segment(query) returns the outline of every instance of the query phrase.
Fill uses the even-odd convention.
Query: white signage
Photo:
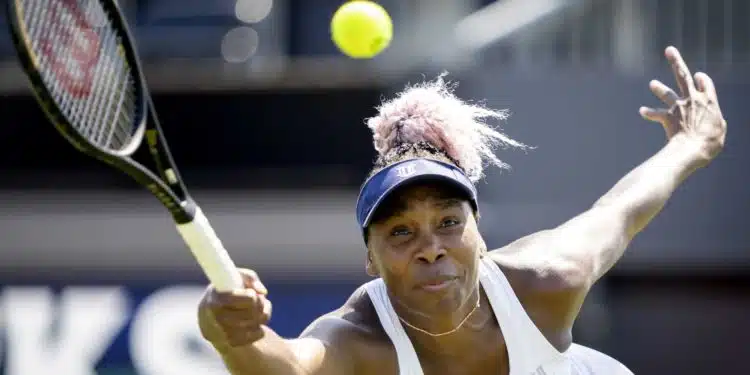
[[[5,287],[0,295],[0,308],[2,341],[5,375],[44,375],[55,374],[78,375],[97,375],[95,368],[116,337],[120,336],[128,320],[132,318],[130,330],[126,332],[133,364],[139,375],[227,375],[227,371],[210,345],[201,338],[197,324],[197,303],[203,292],[203,287],[176,286],[158,290],[137,306],[133,306],[125,289],[118,287],[67,287],[58,296],[46,287]]]

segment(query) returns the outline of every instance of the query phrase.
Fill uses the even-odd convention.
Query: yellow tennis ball
[[[364,0],[353,0],[342,5],[334,14],[331,21],[331,33],[332,39],[341,52],[349,57],[358,59],[371,58],[383,51],[390,44],[393,34],[393,27],[391,18],[383,7],[373,2]]]

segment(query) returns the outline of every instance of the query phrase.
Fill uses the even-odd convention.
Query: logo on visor
[[[416,173],[416,166],[412,165],[408,165],[406,166],[400,166],[395,169],[396,171],[396,175],[400,178],[405,178],[410,176]]]

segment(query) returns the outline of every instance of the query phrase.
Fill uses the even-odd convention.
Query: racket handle
[[[244,284],[240,274],[225,248],[200,208],[196,206],[194,218],[192,222],[177,225],[177,229],[188,246],[214,288],[218,291],[225,292],[243,288]]]

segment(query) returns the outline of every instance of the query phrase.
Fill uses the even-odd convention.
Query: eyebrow
[[[448,199],[442,199],[436,203],[436,206],[442,209],[452,208],[463,205],[464,200],[456,198],[450,198]]]
[[[373,219],[372,223],[382,222],[389,218],[402,216],[409,210],[408,200],[403,197],[395,196],[388,198],[377,211]],[[446,209],[460,207],[466,200],[466,198],[458,197],[456,191],[446,191],[445,190],[437,192],[435,207],[442,209]]]

